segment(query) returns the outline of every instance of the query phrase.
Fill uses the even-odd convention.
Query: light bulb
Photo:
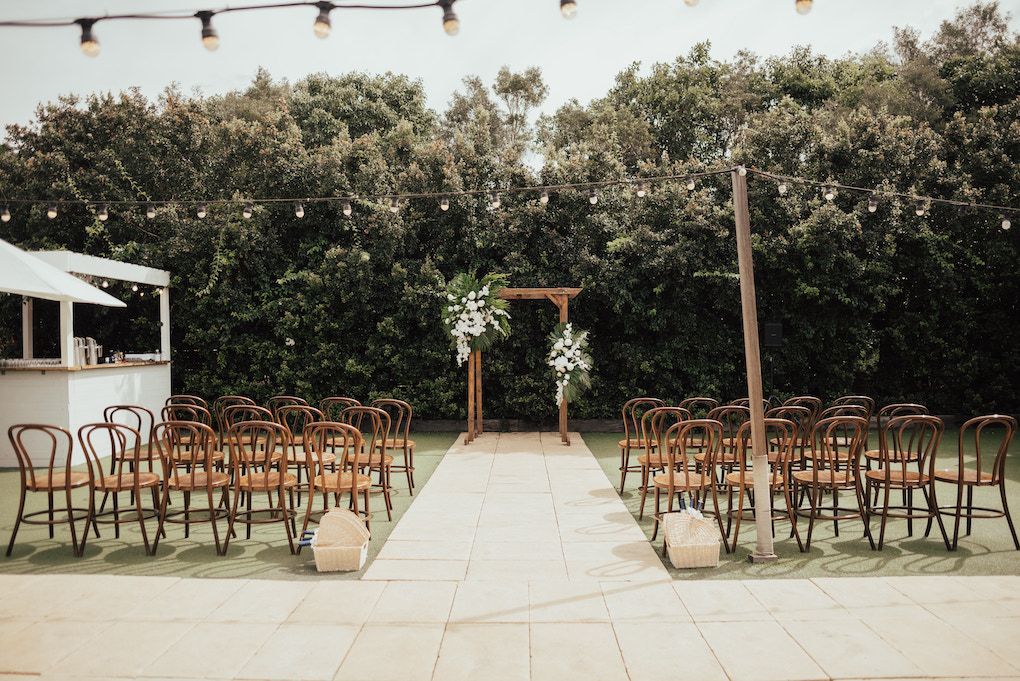
[[[137,284],[133,284],[131,289],[133,293],[138,291],[138,288]]]
[[[79,24],[81,28],[80,50],[86,55],[90,57],[95,57],[99,55],[100,51],[100,45],[92,30],[94,20],[79,20]]]
[[[796,10],[798,14],[805,15],[811,11],[813,4],[813,0],[795,0],[795,4]]]
[[[217,31],[212,25],[212,20],[213,12],[209,11],[199,11],[196,15],[200,20],[202,24],[201,35],[201,40],[204,47],[209,51],[213,51],[217,50],[220,44],[220,40]]]
[[[788,185],[784,182],[779,182],[777,189],[779,194],[784,196],[788,190]]]
[[[294,209],[295,217],[300,219],[304,217],[305,211],[303,204],[300,202],[296,202],[294,205]]]
[[[331,20],[329,14],[332,7],[331,3],[323,2],[318,4],[320,11],[313,25],[313,31],[316,37],[323,39],[327,38],[331,32]]]
[[[346,217],[350,217],[352,214],[352,204],[348,201],[343,202],[342,212]]]
[[[692,191],[695,189],[695,181],[692,177],[691,179],[689,179],[686,185],[687,190]]]
[[[1001,222],[1001,228],[1007,232],[1011,227],[1011,222],[1009,218],[1003,215]]]
[[[440,3],[443,10],[442,24],[443,28],[447,35],[451,36],[455,36],[459,33],[460,25],[459,20],[453,9],[453,4],[454,0],[447,0],[444,2]]]
[[[253,204],[250,202],[246,202],[242,210],[242,217],[245,219],[249,219],[252,217],[254,208]]]
[[[102,284],[102,288],[108,288],[109,286],[109,281],[107,280],[103,280]]]
[[[11,214],[9,208],[5,205],[0,212],[0,220],[4,223],[8,223],[11,219]]]
[[[396,197],[391,197],[389,209],[391,213],[397,213],[399,209],[399,199]]]
[[[746,167],[742,165],[739,165],[737,169],[739,175],[742,176],[746,176],[747,172]]]
[[[489,194],[490,206],[491,209],[496,209],[500,207],[501,203],[501,199],[499,193],[495,192]]]
[[[834,200],[835,194],[835,189],[831,187],[827,187],[824,192],[824,196],[825,200],[830,202]]]
[[[199,204],[197,208],[196,214],[199,219],[204,219],[207,214],[207,208],[206,204]]]
[[[869,196],[867,210],[871,213],[876,212],[878,207],[878,198],[874,195]]]
[[[106,204],[100,204],[97,211],[98,217],[100,221],[106,221],[109,216]]]
[[[48,207],[46,214],[49,219],[53,219],[56,218],[58,213],[56,204],[51,203]]]
[[[149,220],[155,218],[156,214],[156,208],[154,204],[148,203],[146,209],[146,216]]]
[[[646,188],[644,183],[640,183],[637,190],[636,195],[639,198],[644,198],[646,195]]]
[[[589,193],[589,203],[593,205],[597,204],[599,199],[597,190],[593,188]]]
[[[542,190],[539,201],[543,205],[548,204],[549,200],[549,195],[548,191]]]
[[[926,212],[926,208],[925,204],[923,200],[918,200],[915,209],[915,214],[919,217],[924,216],[925,212]]]
[[[450,205],[449,199],[445,197],[441,199],[440,206],[441,210],[445,212],[449,209]]]
[[[567,19],[573,19],[577,12],[577,5],[575,0],[560,0],[560,10],[563,17]]]
[[[145,295],[145,291],[140,291],[139,294],[140,297],[144,297]]]

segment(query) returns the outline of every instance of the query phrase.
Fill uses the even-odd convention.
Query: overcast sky
[[[423,80],[431,107],[441,111],[464,76],[476,73],[489,83],[502,64],[516,69],[539,65],[550,88],[544,111],[551,111],[573,97],[585,102],[604,93],[622,68],[637,60],[646,65],[671,59],[700,41],[710,40],[714,56],[726,59],[742,48],[764,55],[783,54],[795,45],[810,44],[816,51],[833,56],[868,50],[880,41],[891,39],[893,26],[913,26],[927,37],[959,8],[971,3],[958,0],[816,0],[814,10],[804,17],[795,13],[793,0],[702,0],[695,8],[687,7],[682,0],[578,0],[578,14],[571,22],[560,18],[557,0],[460,0],[455,7],[461,20],[461,34],[451,38],[443,33],[438,8],[401,12],[334,11],[332,36],[322,41],[312,35],[313,7],[226,15],[214,20],[221,38],[221,49],[211,54],[199,43],[199,21],[159,22],[113,22],[96,26],[103,52],[96,59],[83,56],[78,48],[78,28],[36,29],[0,28],[0,62],[3,66],[0,124],[28,122],[37,104],[65,94],[118,90],[136,86],[151,97],[175,81],[185,90],[213,94],[244,86],[261,65],[278,78],[296,79],[313,72],[337,74],[353,70],[403,73]],[[198,9],[220,7],[223,0],[183,1],[4,0],[0,7],[2,18],[72,17],[148,9]],[[1016,28],[1020,0],[1002,0]]]

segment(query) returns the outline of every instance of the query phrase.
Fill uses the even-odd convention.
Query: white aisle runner
[[[555,433],[485,433],[468,446],[460,436],[400,521],[363,579],[376,580],[626,581],[669,580],[669,574],[580,436],[571,434],[572,445],[564,446]]]

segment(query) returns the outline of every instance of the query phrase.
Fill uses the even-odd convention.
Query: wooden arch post
[[[506,300],[548,300],[558,307],[560,324],[569,322],[569,301],[577,296],[584,289],[567,287],[540,288],[503,288],[499,293],[500,298]],[[483,417],[481,380],[482,372],[481,351],[476,350],[469,355],[468,374],[468,424],[465,444],[472,442],[483,430],[482,421]],[[567,401],[560,403],[559,414],[559,431],[563,445],[569,445]]]

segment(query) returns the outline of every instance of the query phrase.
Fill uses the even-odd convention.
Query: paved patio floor
[[[113,575],[0,575],[0,678],[291,679],[339,679],[347,681],[631,680],[925,678],[1020,678],[1020,577],[903,577],[672,581],[579,436],[565,449],[553,435],[487,433],[469,447],[454,445],[395,529],[360,581],[324,578],[314,581],[174,578]]]

